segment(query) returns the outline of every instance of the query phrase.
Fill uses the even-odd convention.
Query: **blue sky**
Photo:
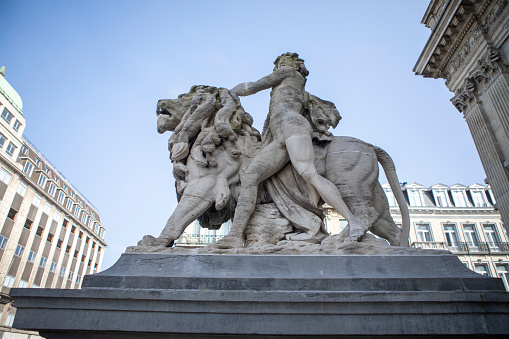
[[[430,34],[430,30],[420,23],[429,0],[395,1],[152,1],[7,1],[2,2],[2,19],[0,23],[0,64],[6,66],[6,78],[22,97],[24,115],[27,121],[25,134],[68,179],[99,209],[108,244],[102,269],[112,265],[128,245],[133,245],[145,234],[158,235],[176,204],[174,185],[167,148],[167,135],[157,135],[155,107],[158,99],[175,97],[197,83],[230,88],[241,82],[256,80],[272,71],[274,58],[287,51],[298,52],[309,70],[307,89],[310,93],[335,103],[343,118],[333,134],[354,136],[384,148],[394,159],[401,181],[416,182],[429,186],[439,182],[447,185],[483,183],[485,176],[465,121],[449,101],[453,94],[444,86],[444,80],[425,79],[414,74],[412,70]],[[268,109],[269,93],[265,91],[242,99],[243,105],[254,118],[256,127],[261,130]]]

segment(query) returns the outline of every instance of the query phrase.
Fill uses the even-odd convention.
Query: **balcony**
[[[505,254],[509,253],[509,243],[505,242],[500,242],[494,243],[488,242],[465,242],[457,243],[453,245],[449,245],[445,242],[413,242],[410,246],[414,248],[433,249],[439,249],[448,250],[454,253],[485,254]]]
[[[175,243],[176,246],[188,247],[191,246],[201,247],[216,242],[220,239],[224,237],[224,235],[209,235],[187,234],[183,234]]]

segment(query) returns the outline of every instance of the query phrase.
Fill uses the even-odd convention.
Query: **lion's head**
[[[177,99],[162,99],[158,101],[156,113],[158,118],[157,123],[157,131],[161,134],[168,131],[174,131],[181,121],[184,115],[191,105],[192,100],[198,90],[206,90],[212,87],[208,86],[201,86],[193,86],[188,93],[180,94]]]

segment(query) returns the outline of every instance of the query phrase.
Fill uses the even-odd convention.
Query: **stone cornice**
[[[467,63],[468,57],[481,41],[486,40],[490,44],[487,34],[508,5],[508,0],[450,0],[447,4],[426,45],[414,68],[414,72],[425,77],[443,78],[448,81]],[[424,19],[431,15],[428,9]],[[427,21],[426,25],[431,24]]]

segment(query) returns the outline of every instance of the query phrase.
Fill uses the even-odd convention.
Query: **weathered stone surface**
[[[253,82],[242,83],[229,90],[210,86],[193,86],[189,92],[181,95],[176,99],[164,99],[157,102],[158,133],[173,132],[169,139],[170,156],[173,163],[179,202],[158,238],[146,234],[138,244],[140,248],[130,250],[140,252],[162,251],[151,247],[166,247],[179,238],[186,227],[195,220],[199,220],[202,227],[216,229],[227,220],[232,220],[229,234],[211,246],[217,249],[236,249],[253,246],[249,236],[262,244],[266,239],[255,232],[271,232],[270,239],[275,235],[270,227],[252,228],[246,233],[249,224],[266,225],[250,221],[256,206],[261,210],[266,210],[265,204],[273,202],[281,214],[291,225],[285,236],[288,241],[318,243],[326,237],[323,227],[323,212],[321,207],[324,202],[336,209],[349,222],[344,237],[333,239],[351,242],[360,241],[368,230],[385,239],[393,246],[408,246],[409,217],[407,205],[399,184],[393,161],[384,150],[355,138],[347,137],[334,137],[328,130],[339,123],[341,116],[332,102],[321,99],[305,91],[306,78],[309,73],[298,53],[285,53],[277,58],[272,73]],[[253,119],[242,107],[239,96],[246,96],[271,88],[269,111],[262,135],[252,127]],[[379,162],[383,167],[403,217],[403,229],[398,228],[390,216],[387,200],[378,182]],[[280,243],[289,251],[301,247],[297,244]],[[269,211],[265,219],[274,222]]]
[[[181,337],[204,338],[227,334],[239,338],[262,336],[323,336],[346,337],[356,335],[365,337],[418,336],[422,338],[461,336],[486,336],[509,333],[509,294],[504,292],[501,280],[481,276],[469,270],[453,255],[405,256],[291,256],[124,254],[112,268],[92,276],[86,276],[81,290],[29,289],[13,289],[12,293],[18,310],[14,327],[39,330],[46,338],[135,338],[141,336],[152,338],[173,338]]]

